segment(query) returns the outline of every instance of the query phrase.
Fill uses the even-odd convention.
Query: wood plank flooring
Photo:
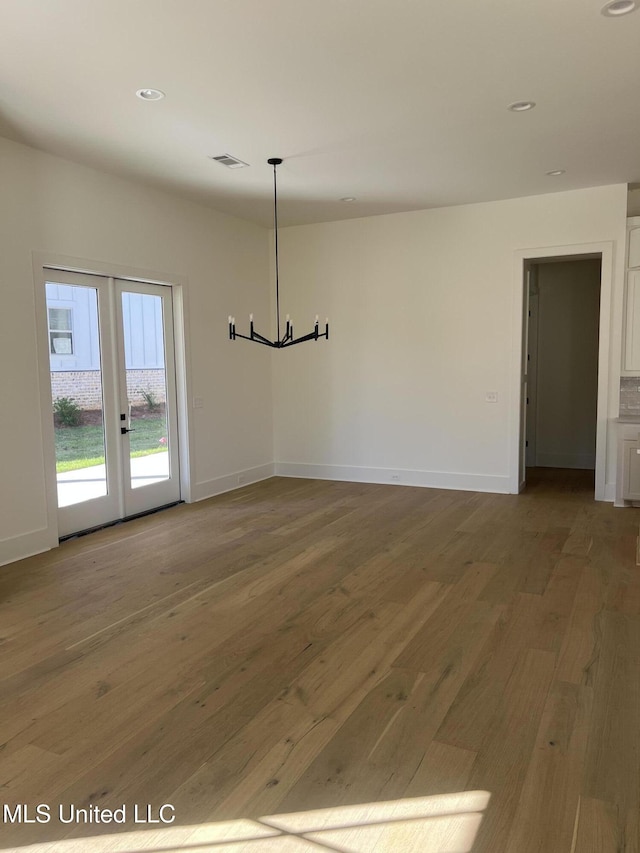
[[[331,851],[506,853],[640,853],[640,569],[636,564],[639,511],[594,502],[590,473],[538,469],[521,496],[276,478],[199,504],[179,507],[65,543],[57,550],[0,569],[0,806],[49,804],[53,816],[49,824],[0,822],[0,848],[69,853],[104,850]],[[126,824],[61,824],[58,805],[128,809]],[[175,806],[176,822],[169,828],[132,824],[133,805]]]

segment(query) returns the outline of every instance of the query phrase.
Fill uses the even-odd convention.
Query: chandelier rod
[[[273,165],[274,193],[274,221],[275,243],[275,262],[276,284],[276,302],[277,324],[277,338],[279,341],[281,336],[280,331],[279,284],[279,265],[278,242],[278,223],[277,200],[277,165],[282,163],[282,158],[269,158],[268,163]]]

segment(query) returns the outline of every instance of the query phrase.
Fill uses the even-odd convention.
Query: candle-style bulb
[[[250,322],[253,322],[253,318],[254,316],[252,312],[251,314],[250,312],[249,317]]]

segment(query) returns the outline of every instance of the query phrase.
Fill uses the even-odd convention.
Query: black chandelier
[[[277,179],[276,172],[277,166],[283,162],[281,158],[271,158],[266,162],[273,167],[274,191],[274,216],[276,305],[277,338],[272,341],[254,330],[253,314],[249,314],[250,330],[249,336],[236,332],[235,317],[229,316],[229,337],[231,341],[240,338],[276,348],[282,348],[308,341],[323,338],[329,339],[329,330],[328,317],[326,320],[324,333],[319,331],[319,319],[316,314],[313,331],[298,338],[294,338],[294,330],[289,315],[286,315],[286,326],[283,334],[281,336],[280,304],[279,297],[278,229],[277,206]]]

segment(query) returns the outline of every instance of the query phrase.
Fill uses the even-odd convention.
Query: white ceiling
[[[614,19],[599,14],[605,0],[0,0],[0,134],[115,174],[133,177],[237,216],[271,225],[272,172],[265,159],[280,155],[285,161],[278,173],[281,224],[306,223],[545,193],[612,183],[640,181],[640,11]],[[227,152],[251,164],[249,169],[229,170],[207,158]],[[167,92],[162,102],[144,102],[134,95],[143,86]],[[538,107],[524,114],[506,111],[510,101],[535,100]],[[545,176],[546,170],[567,169],[559,179]],[[358,198],[352,205],[339,202],[344,195]]]

